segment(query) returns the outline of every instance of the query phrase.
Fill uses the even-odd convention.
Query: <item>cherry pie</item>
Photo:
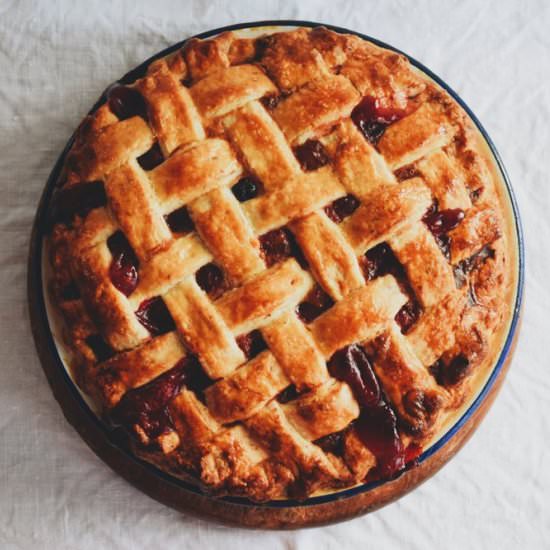
[[[68,155],[51,206],[52,297],[65,319],[65,336],[72,353],[75,380],[100,407],[106,421],[129,434],[134,452],[170,474],[195,482],[206,492],[244,496],[255,501],[278,498],[301,498],[374,479],[389,479],[403,471],[473,391],[474,374],[494,356],[496,335],[509,316],[512,265],[504,203],[477,134],[467,116],[448,94],[411,66],[406,58],[361,39],[320,28],[301,29],[247,39],[229,31],[209,40],[190,40],[177,52],[154,62],[133,84],[110,87],[101,106],[81,123]]]

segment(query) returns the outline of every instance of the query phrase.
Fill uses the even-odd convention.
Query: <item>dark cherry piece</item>
[[[340,223],[345,218],[351,215],[358,207],[360,203],[358,199],[353,195],[350,194],[335,201],[324,209],[328,217],[335,223]]]
[[[145,385],[127,392],[121,400],[112,411],[110,417],[114,424],[121,425],[132,433],[134,426],[138,425],[149,438],[157,437],[166,431],[173,424],[167,407],[171,400],[177,395],[188,377],[187,367],[188,363],[188,358],[183,358],[172,368],[154,380]]]
[[[406,465],[417,465],[417,460],[422,453],[422,447],[415,443],[410,443],[406,448],[404,457]]]
[[[319,285],[316,285],[308,294],[303,302],[298,305],[296,309],[296,312],[299,318],[305,323],[309,323],[311,322],[334,304],[333,300],[330,297]]]
[[[140,156],[137,160],[139,164],[143,169],[148,171],[153,169],[159,165],[164,161],[164,156],[158,142],[155,143],[147,152]]]
[[[111,357],[115,354],[114,350],[108,345],[101,335],[96,334],[88,336],[85,340],[86,344],[90,347],[99,362],[105,361]]]
[[[203,391],[215,382],[207,375],[198,359],[194,356],[190,355],[187,358],[185,386],[196,394],[198,398],[204,401],[204,396]]]
[[[261,332],[259,330],[255,330],[248,333],[240,336],[236,339],[238,345],[245,355],[248,360],[253,358],[261,352],[266,349],[267,349],[267,345],[262,336]]]
[[[188,233],[194,229],[194,225],[192,220],[186,207],[184,206],[176,210],[165,216],[166,221],[170,229],[174,233]]]
[[[214,299],[220,296],[226,288],[223,271],[215,264],[209,263],[199,269],[196,274],[196,280],[201,289],[211,296],[210,297]]]
[[[338,432],[333,433],[314,441],[314,444],[318,445],[323,451],[332,453],[337,456],[342,456],[344,452],[344,437],[347,430],[343,430]]]
[[[296,386],[292,384],[278,394],[276,398],[279,403],[283,404],[298,398],[300,394],[297,390]]]
[[[352,120],[370,143],[377,144],[388,126],[394,122],[405,116],[406,112],[403,110],[384,108],[380,107],[378,100],[371,96],[365,96],[362,100],[353,110],[351,114]]]
[[[419,304],[415,299],[411,299],[403,306],[395,316],[395,320],[400,327],[403,334],[407,334],[417,320],[421,312],[421,308]]]
[[[349,384],[354,394],[360,405],[366,407],[375,405],[380,401],[381,393],[379,384],[366,353],[361,346],[354,344],[341,349],[334,353],[328,363],[328,370],[332,376]]]
[[[369,281],[378,277],[391,273],[395,275],[401,272],[402,268],[388,244],[384,243],[381,243],[368,251],[367,252],[364,257],[363,268],[366,279]]]
[[[281,95],[267,95],[269,96],[264,96],[261,100],[261,102],[267,110],[272,110],[277,106],[281,99]]]
[[[258,181],[254,178],[250,176],[247,176],[240,179],[232,188],[232,192],[239,202],[244,202],[249,200],[257,196],[260,189],[260,185]]]
[[[138,283],[138,271],[139,263],[133,251],[123,233],[119,231],[110,236],[107,241],[107,245],[113,256],[109,271],[110,277],[113,284],[119,291],[128,296],[134,291]]]
[[[304,171],[309,171],[315,170],[329,163],[330,159],[323,145],[318,140],[307,140],[305,143],[295,148],[294,152]]]
[[[84,217],[92,209],[101,207],[106,205],[107,199],[104,188],[103,182],[98,181],[82,183],[69,187],[60,189],[54,196],[52,203],[52,209],[51,220],[54,222],[63,222],[68,223],[77,215]]]
[[[397,418],[391,407],[385,402],[381,402],[374,406],[364,408],[355,424],[355,431],[365,446],[375,455],[377,462],[376,467],[370,471],[368,476],[369,480],[390,478],[405,468],[406,463],[403,445],[397,430]]]
[[[141,302],[135,314],[141,324],[154,336],[166,333],[174,329],[175,327],[173,319],[161,297],[154,297]]]
[[[376,456],[377,466],[369,475],[369,479],[388,478],[403,470],[406,464],[403,446],[397,430],[397,419],[395,413],[387,402],[365,351],[361,346],[351,345],[337,351],[328,362],[329,371],[332,376],[349,384],[356,398],[361,406],[361,413],[353,428],[366,447]]]
[[[307,265],[302,253],[295,241],[294,235],[285,227],[273,230],[259,237],[261,251],[268,268],[280,261],[288,257],[295,257],[298,262],[303,266]]]
[[[453,386],[462,381],[469,371],[470,365],[469,361],[464,355],[458,355],[447,364],[441,359],[437,360],[429,369],[432,374],[440,385],[445,386]]]
[[[423,217],[423,221],[435,236],[440,236],[445,234],[452,230],[464,219],[464,211],[460,209],[449,209],[441,211],[435,210],[431,210]]]
[[[110,110],[121,120],[125,120],[134,116],[139,116],[147,120],[147,108],[143,97],[136,89],[118,85],[110,89],[108,93],[108,101]]]

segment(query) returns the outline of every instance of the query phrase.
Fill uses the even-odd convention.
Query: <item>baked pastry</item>
[[[449,95],[417,70],[402,56],[358,38],[321,28],[301,29],[244,39],[230,31],[208,40],[189,40],[181,50],[154,62],[130,84],[113,86],[104,94],[103,103],[81,123],[66,159],[52,203],[49,251],[52,264],[51,296],[65,320],[64,337],[71,351],[74,378],[101,410],[105,420],[129,434],[133,451],[168,473],[192,481],[211,494],[241,495],[255,501],[278,498],[304,498],[313,493],[399,475],[473,392],[475,375],[494,357],[499,333],[511,310],[512,263],[507,236],[510,224],[487,155],[467,116]]]

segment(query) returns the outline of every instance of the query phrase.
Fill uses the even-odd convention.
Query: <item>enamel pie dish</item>
[[[495,148],[477,120],[456,94],[422,65],[382,43],[351,31],[304,22],[264,22],[219,29],[194,37],[159,53],[107,89],[72,136],[49,178],[35,219],[29,259],[29,296],[33,333],[46,375],[66,417],[100,458],[142,491],[172,507],[240,525],[275,528],[314,525],[346,519],[375,509],[411,490],[442,467],[468,439],[493,402],[508,367],[517,332],[522,295],[523,251],[519,218],[512,191]]]

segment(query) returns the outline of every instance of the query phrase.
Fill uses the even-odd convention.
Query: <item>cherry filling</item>
[[[363,262],[363,269],[365,277],[368,281],[387,274],[392,274],[400,277],[403,275],[403,271],[402,267],[398,261],[389,245],[385,243],[381,243],[366,252]]]
[[[280,261],[288,257],[295,257],[303,268],[307,263],[295,241],[294,236],[289,230],[283,227],[278,229],[273,230],[259,237],[261,252],[268,267],[270,267]]]
[[[366,96],[361,101],[353,110],[351,114],[352,120],[368,141],[374,145],[376,145],[389,125],[405,116],[406,110],[386,108],[381,107],[379,101],[375,98],[371,96]]]
[[[402,334],[406,334],[410,330],[417,320],[422,310],[420,306],[416,299],[411,299],[399,310],[395,317],[395,322],[400,326]]]
[[[277,106],[281,99],[281,95],[267,95],[269,96],[264,96],[261,100],[261,102],[267,110],[272,110]]]
[[[192,220],[186,207],[184,206],[166,215],[165,219],[170,229],[174,233],[188,233],[194,229],[194,225]]]
[[[103,182],[99,181],[82,183],[69,187],[63,188],[55,194],[52,204],[52,213],[51,217],[52,221],[58,221],[68,223],[77,215],[84,217],[91,210],[105,205],[107,200],[104,188]]]
[[[381,393],[379,385],[367,356],[363,348],[358,345],[350,345],[335,352],[328,363],[328,370],[332,376],[349,384],[356,398],[362,406],[368,407],[376,405],[380,401]]]
[[[232,192],[239,202],[244,202],[249,200],[255,197],[260,193],[261,185],[254,177],[248,176],[240,179],[232,188]]]
[[[137,160],[139,164],[143,169],[148,171],[153,169],[164,161],[164,156],[158,142],[155,143],[147,152],[140,156]]]
[[[139,116],[147,120],[147,109],[145,101],[142,95],[134,88],[130,88],[125,86],[119,85],[110,89],[108,93],[108,102],[110,110],[121,120],[125,120],[134,116]]]
[[[331,375],[338,379],[348,383],[361,407],[361,413],[354,425],[357,434],[363,443],[375,456],[377,460],[376,470],[368,475],[386,478],[392,476],[403,469],[406,463],[404,449],[397,430],[397,419],[395,413],[389,405],[381,389],[367,355],[363,348],[358,345],[351,345],[337,351],[328,362],[328,368]]]
[[[356,432],[363,443],[376,457],[376,467],[370,471],[368,476],[369,480],[390,478],[405,468],[405,451],[397,430],[397,419],[394,412],[387,403],[381,402],[373,407],[363,409],[355,425]]]
[[[434,236],[441,236],[446,234],[453,229],[458,226],[460,222],[464,219],[464,211],[460,209],[449,209],[440,211],[435,208],[431,208],[428,212],[422,219],[423,221]]]
[[[154,297],[141,302],[135,314],[141,324],[154,336],[166,333],[174,329],[175,327],[173,319],[161,297]]]
[[[305,143],[295,148],[294,152],[304,171],[309,171],[315,170],[329,163],[330,159],[323,145],[318,140],[307,140]]]
[[[200,268],[197,272],[195,277],[198,285],[213,299],[221,296],[226,288],[226,284],[223,271],[216,265],[212,263],[209,263]]]
[[[254,330],[247,334],[242,335],[236,338],[239,347],[243,352],[248,360],[253,358],[263,351],[263,350],[267,349],[267,345],[262,336],[261,332],[258,330]]]
[[[405,465],[416,465],[418,457],[422,454],[422,447],[415,443],[410,443],[405,450]]]
[[[95,334],[96,335],[91,335],[86,338],[85,341],[88,346],[93,352],[98,362],[102,362],[105,361],[114,355],[114,351],[112,349],[105,341],[101,335]]]
[[[276,398],[279,403],[283,404],[291,401],[297,399],[300,395],[295,385],[292,384],[279,393]]]
[[[124,426],[128,431],[133,432],[136,425],[150,438],[155,438],[165,432],[173,424],[167,407],[171,400],[177,395],[189,376],[188,368],[189,358],[182,358],[174,367],[151,382],[145,385],[127,392],[111,413],[111,419],[114,424]]]
[[[333,222],[338,224],[345,218],[351,215],[359,206],[359,200],[355,196],[350,194],[335,201],[324,209],[326,214]]]
[[[394,319],[401,328],[402,333],[406,334],[412,327],[420,315],[422,310],[407,279],[403,266],[398,261],[390,247],[385,243],[381,243],[368,251],[365,255],[363,263],[363,270],[365,277],[368,281],[387,274],[392,274],[396,279],[403,293],[409,297],[409,301],[399,310]]]
[[[427,212],[422,219],[428,228],[432,233],[440,249],[447,259],[450,260],[450,248],[451,240],[447,233],[456,227],[464,218],[464,211],[460,209],[450,209],[439,211],[435,203]]]
[[[138,271],[139,263],[133,251],[123,233],[119,231],[110,236],[107,241],[107,245],[113,257],[109,270],[110,277],[113,284],[119,291],[128,296],[134,291],[138,283]]]
[[[445,363],[441,358],[429,368],[430,371],[435,378],[439,385],[446,386],[454,386],[463,380],[470,370],[470,364],[468,359],[463,355],[458,355],[448,363]]]
[[[314,441],[314,444],[318,445],[325,452],[329,452],[337,456],[342,456],[344,453],[344,439],[347,429],[327,435]]]
[[[304,302],[300,303],[296,308],[296,312],[299,318],[305,323],[309,323],[311,322],[334,304],[333,300],[330,297],[318,284],[307,295]]]

